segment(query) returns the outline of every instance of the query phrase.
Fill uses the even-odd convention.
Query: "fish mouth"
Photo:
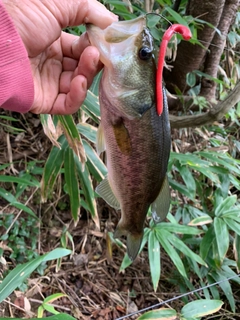
[[[136,34],[140,34],[146,27],[146,17],[147,16],[143,15],[133,20],[121,21],[113,22],[111,25],[104,29],[100,29],[100,28],[94,25],[90,24],[86,24],[86,29],[90,43],[98,49],[100,53],[100,59],[103,64],[107,66],[110,66],[109,59],[110,56],[118,54],[120,47],[112,47],[111,44],[115,43],[121,46],[121,42],[125,41],[133,36],[136,36]],[[128,52],[132,49],[128,47]]]

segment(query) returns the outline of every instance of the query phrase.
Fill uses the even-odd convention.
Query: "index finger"
[[[53,1],[42,0],[42,2],[48,9],[56,19],[62,28],[65,28],[69,26],[74,26],[86,23],[91,23],[103,29],[118,19],[118,17],[105,8],[106,7],[96,0],[64,0],[66,1],[52,0]]]

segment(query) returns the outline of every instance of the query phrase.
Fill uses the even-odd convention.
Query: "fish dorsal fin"
[[[170,192],[168,179],[167,175],[166,175],[160,191],[158,196],[155,201],[151,204],[151,210],[153,219],[155,223],[157,223],[163,221],[166,217],[168,213],[170,205]]]
[[[115,124],[113,125],[114,135],[118,146],[121,152],[126,155],[129,155],[131,151],[131,141],[129,133],[127,129],[124,124],[122,119],[118,119],[120,120]]]
[[[101,123],[100,124],[98,128],[97,135],[97,139],[96,146],[98,155],[99,155],[103,152],[104,152],[106,148],[105,144],[105,140],[103,130]]]
[[[102,197],[109,205],[117,210],[121,209],[120,208],[120,206],[119,202],[115,196],[113,192],[109,183],[109,181],[107,177],[97,186],[96,190],[96,193]]]

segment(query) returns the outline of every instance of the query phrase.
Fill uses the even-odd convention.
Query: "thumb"
[[[101,28],[105,28],[109,25],[114,21],[118,20],[118,17],[105,8],[106,7],[96,0],[61,0],[63,1],[55,0],[51,1],[47,0],[42,0],[42,2],[47,8],[54,16],[62,28],[69,26],[74,26],[79,25],[85,23],[91,23]]]

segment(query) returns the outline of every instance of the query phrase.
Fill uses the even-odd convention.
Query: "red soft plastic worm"
[[[172,24],[166,31],[163,36],[159,52],[158,65],[156,77],[156,97],[157,99],[156,104],[157,112],[159,116],[162,114],[163,108],[163,102],[162,81],[162,76],[164,64],[164,60],[167,47],[167,45],[169,41],[174,33],[178,33],[182,35],[184,39],[185,40],[189,40],[192,36],[191,32],[188,27],[178,24]]]

